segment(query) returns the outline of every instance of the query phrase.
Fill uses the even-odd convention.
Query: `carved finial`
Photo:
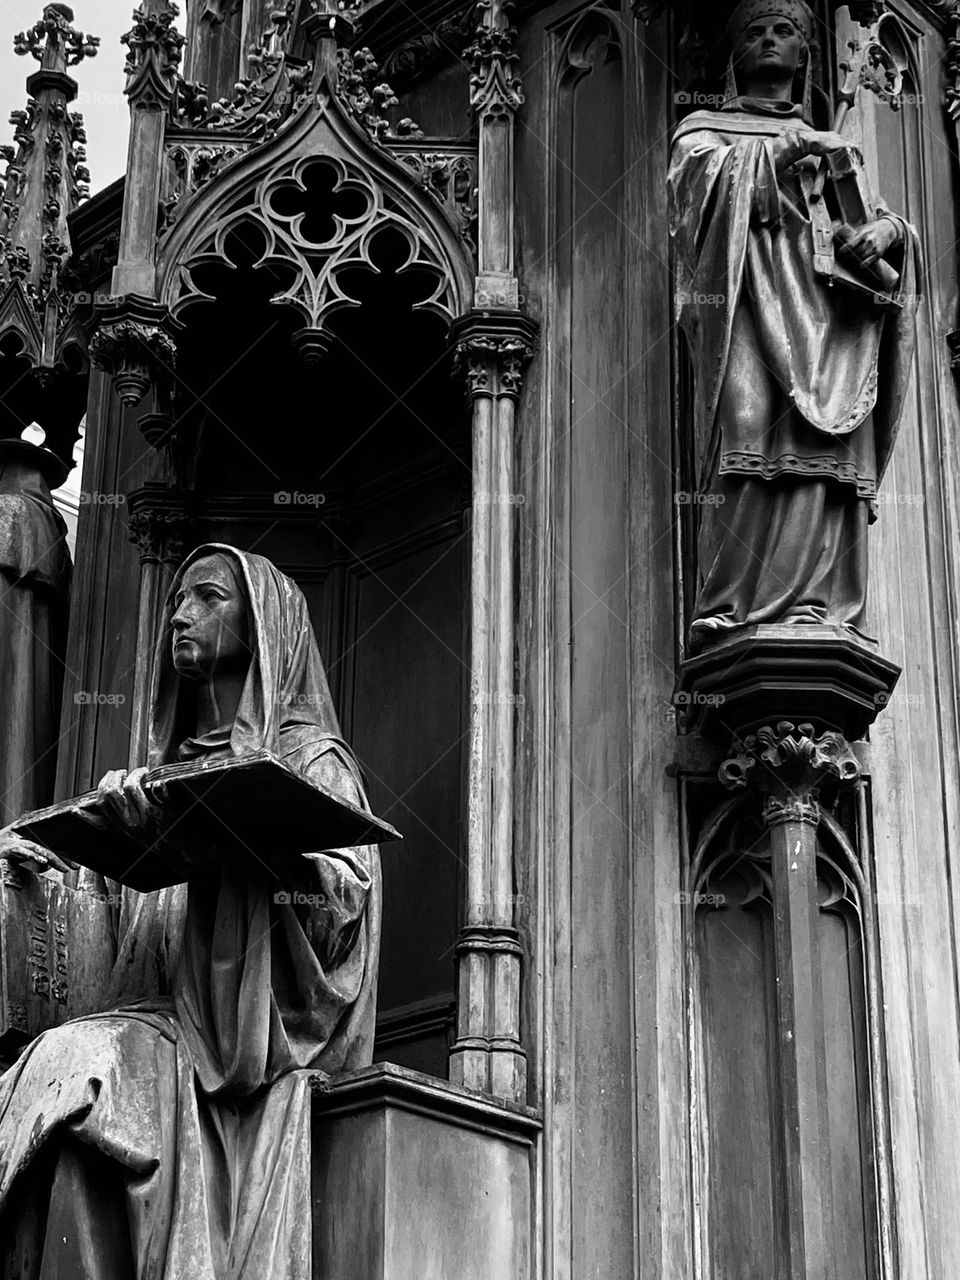
[[[25,347],[34,353],[40,373],[49,373],[55,362],[58,331],[67,310],[66,300],[60,296],[59,279],[69,253],[68,216],[88,192],[82,116],[68,111],[68,105],[77,95],[77,85],[65,69],[95,54],[100,40],[72,28],[73,11],[65,4],[54,3],[46,5],[41,20],[31,29],[16,36],[13,44],[18,55],[34,57],[42,66],[27,78],[28,101],[25,110],[12,112],[15,146],[3,146],[0,153],[8,162],[0,205],[0,288],[17,281],[37,319],[33,342]]]
[[[14,50],[20,56],[31,54],[45,69],[63,72],[69,66],[77,65],[84,57],[95,56],[100,43],[99,38],[83,34],[75,30],[72,25],[74,17],[73,11],[67,4],[51,3],[45,6],[42,18],[29,31],[18,33],[14,38]]]
[[[470,66],[470,103],[479,114],[502,115],[516,110],[523,104],[524,98],[521,81],[516,71],[519,55],[517,49],[517,31],[509,19],[516,0],[480,0],[476,7],[480,19],[475,30],[473,41],[463,53]]]
[[[185,38],[173,25],[180,11],[171,0],[144,0],[133,14],[134,27],[120,38],[129,51],[124,69],[127,76],[126,93],[132,105],[147,110],[164,108],[169,104],[177,86],[178,74]]]

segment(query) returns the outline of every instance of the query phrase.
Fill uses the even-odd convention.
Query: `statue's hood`
[[[231,558],[247,597],[252,658],[231,733],[223,736],[223,745],[236,755],[264,749],[280,754],[280,732],[294,726],[317,729],[317,736],[340,737],[340,729],[305,599],[299,587],[265,558],[224,544],[207,543],[189,553],[174,577],[166,601],[154,665],[148,762],[151,767],[177,759],[180,746],[196,728],[188,685],[174,669],[170,639],[176,596],[187,568],[198,560],[215,554]]]

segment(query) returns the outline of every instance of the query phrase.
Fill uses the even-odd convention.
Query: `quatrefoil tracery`
[[[334,311],[360,305],[343,284],[348,272],[359,269],[379,274],[373,243],[388,228],[405,248],[396,272],[417,274],[423,281],[423,293],[413,308],[431,311],[450,321],[458,311],[454,284],[441,252],[415,220],[358,166],[339,156],[304,156],[293,167],[279,166],[233,203],[188,261],[179,267],[176,297],[170,301],[176,318],[193,302],[212,299],[193,278],[199,267],[215,262],[231,263],[230,238],[243,227],[256,226],[264,244],[254,269],[274,269],[291,278],[288,286],[272,296],[272,303],[293,305],[302,315],[306,332],[320,333]]]

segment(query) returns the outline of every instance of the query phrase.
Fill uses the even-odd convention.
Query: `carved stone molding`
[[[839,788],[854,785],[860,777],[860,764],[845,738],[835,731],[817,734],[812,724],[784,722],[763,726],[755,733],[735,740],[730,754],[719,768],[718,775],[723,785],[732,791],[751,790],[761,799],[764,825],[770,827],[787,821],[818,825],[820,818],[820,800],[833,800]]]
[[[515,922],[513,850],[513,756],[516,727],[514,584],[518,495],[515,450],[517,401],[522,388],[524,370],[535,350],[536,325],[517,313],[474,313],[453,325],[452,342],[456,365],[465,378],[473,403],[473,517],[471,523],[471,650],[470,751],[468,792],[466,917],[457,952],[459,996],[457,1038],[450,1055],[451,1079],[467,1087],[520,1102],[525,1096],[525,1057],[519,1034],[521,955]]]
[[[285,4],[272,12],[269,24],[246,56],[254,74],[237,80],[232,96],[210,103],[203,85],[178,78],[175,100],[171,107],[172,124],[190,130],[199,130],[256,140],[272,137],[285,120],[296,111],[307,93],[312,72],[311,62],[293,64],[284,52],[296,14],[299,0],[286,0]]]

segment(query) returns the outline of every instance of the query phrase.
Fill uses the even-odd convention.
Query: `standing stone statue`
[[[921,265],[916,232],[873,197],[868,219],[848,245],[867,271],[885,257],[899,274],[897,303],[828,281],[815,264],[815,224],[820,158],[836,152],[860,163],[848,138],[812,127],[814,15],[801,0],[745,0],[734,11],[726,31],[731,48],[724,99],[719,109],[696,111],[682,121],[673,139],[669,180],[671,224],[679,264],[678,318],[686,335],[696,379],[694,415],[700,508],[699,579],[690,639],[692,651],[745,626],[767,623],[833,623],[862,635],[867,589],[867,529],[880,480],[890,457],[911,368]]]
[[[376,846],[291,854],[279,842],[268,867],[244,846],[242,830],[234,840],[194,843],[182,836],[185,883],[151,894],[123,890],[117,961],[102,1012],[43,1033],[0,1080],[0,1277],[4,1280],[72,1276],[104,1280],[311,1280],[310,1111],[307,1069],[328,1074],[369,1064],[372,1054],[380,924],[380,871]],[[185,560],[172,584],[154,682],[148,766],[267,751],[356,806],[367,807],[358,764],[342,740],[303,594],[292,581],[260,557],[217,544],[199,547]],[[108,772],[99,787],[103,811],[143,842],[145,857],[161,829],[163,807],[148,799],[141,770]]]
[[[52,802],[55,781],[71,563],[66,541],[66,526],[51,498],[51,490],[64,482],[68,468],[54,453],[40,446],[20,439],[1,439],[0,444],[0,710],[4,719],[0,746],[0,828],[24,812]]]

